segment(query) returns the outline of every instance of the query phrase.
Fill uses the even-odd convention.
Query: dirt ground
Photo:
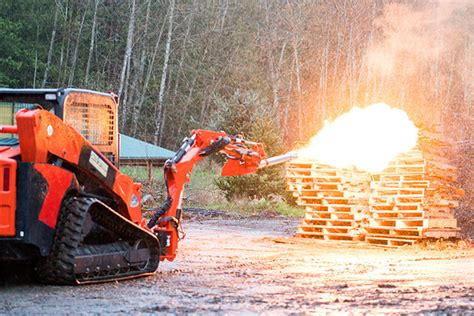
[[[393,249],[369,248],[365,245],[324,243],[319,241],[291,237],[298,224],[296,220],[280,219],[253,220],[247,219],[216,219],[196,220],[186,222],[187,237],[180,243],[180,252],[175,262],[163,262],[155,276],[122,282],[74,287],[48,286],[22,282],[16,283],[4,282],[0,287],[0,314],[15,314],[36,313],[47,314],[70,313],[104,313],[145,314],[150,313],[187,314],[293,314],[350,312],[357,313],[474,313],[474,249],[436,250],[424,250],[416,248]]]

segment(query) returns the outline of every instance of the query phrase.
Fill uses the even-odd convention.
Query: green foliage
[[[208,207],[208,203],[220,202],[224,200],[223,194],[216,186],[214,182],[216,178],[220,177],[217,166],[210,166],[204,163],[196,166],[193,170],[191,180],[185,187],[184,196],[184,203],[185,207]],[[143,195],[150,194],[153,198],[153,202],[151,206],[156,207],[160,206],[166,200],[166,189],[164,181],[163,169],[160,167],[154,167],[152,170],[152,183],[148,182],[148,169],[144,166],[125,165],[120,168],[121,172],[131,177],[135,182],[139,182],[143,184],[142,191]]]
[[[276,116],[271,107],[265,99],[260,97],[255,92],[243,93],[237,91],[231,98],[227,99],[221,98],[215,101],[220,107],[220,112],[216,117],[218,121],[215,123],[219,130],[223,130],[230,134],[242,134],[246,139],[263,143],[266,151],[269,156],[277,155],[283,153],[283,143],[280,137],[279,127]],[[231,199],[237,197],[246,197],[257,198],[268,197],[272,195],[285,195],[284,175],[282,166],[275,166],[256,172],[258,173],[243,176],[220,178],[216,180],[216,184],[220,189],[224,191],[227,199]]]
[[[24,0],[7,0],[0,2],[0,40],[1,44],[0,55],[0,87],[26,87],[37,86],[41,80],[44,69],[44,61],[47,53],[48,45],[47,37],[50,32],[49,26],[53,23],[49,12],[54,6],[54,2],[43,0],[30,1]]]
[[[256,215],[264,213],[270,215],[281,215],[291,217],[302,217],[304,213],[304,209],[287,203],[278,196],[272,196],[269,198],[235,198],[228,201],[224,196],[224,192],[219,189],[216,185],[216,180],[221,178],[218,171],[219,166],[213,164],[209,165],[204,163],[195,167],[190,183],[186,186],[184,194],[184,207],[193,207],[224,211],[234,213],[245,215]],[[136,181],[143,183],[142,191],[143,195],[150,194],[154,199],[147,202],[147,207],[151,208],[160,206],[165,200],[165,188],[163,180],[163,173],[161,168],[153,168],[153,183],[147,183],[147,168],[142,166],[127,166],[121,166],[121,171],[130,176]]]
[[[13,86],[19,83],[18,75],[24,66],[26,56],[28,56],[28,51],[25,49],[23,41],[19,33],[20,27],[20,23],[11,21],[0,16],[0,41],[2,44],[2,48],[0,51],[0,86]]]

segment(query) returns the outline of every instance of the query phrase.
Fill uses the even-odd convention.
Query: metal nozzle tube
[[[280,155],[269,158],[261,161],[259,167],[259,169],[274,165],[283,163],[293,159],[296,159],[298,156],[297,152],[293,151],[290,151],[290,152]]]

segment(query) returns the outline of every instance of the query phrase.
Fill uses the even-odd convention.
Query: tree
[[[220,104],[221,112],[219,115],[219,121],[216,123],[220,130],[224,130],[231,135],[242,135],[247,139],[262,142],[269,157],[283,153],[284,148],[282,140],[279,134],[279,127],[271,106],[264,98],[260,97],[255,92],[243,93],[237,91],[233,96],[227,99],[220,99],[216,101]],[[232,198],[245,196],[254,198],[268,197],[272,195],[285,195],[285,185],[283,180],[283,169],[281,166],[266,169],[253,174],[243,176],[219,178],[216,183],[219,188],[224,191],[227,198]]]

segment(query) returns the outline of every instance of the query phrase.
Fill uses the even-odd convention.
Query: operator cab
[[[16,113],[20,110],[26,108],[30,110],[40,108],[50,111],[77,130],[85,138],[93,145],[101,151],[111,162],[117,164],[119,159],[118,150],[117,98],[114,94],[101,93],[88,90],[67,88],[69,89],[0,89],[0,125],[16,125]],[[18,146],[17,134],[0,134],[0,146]]]

